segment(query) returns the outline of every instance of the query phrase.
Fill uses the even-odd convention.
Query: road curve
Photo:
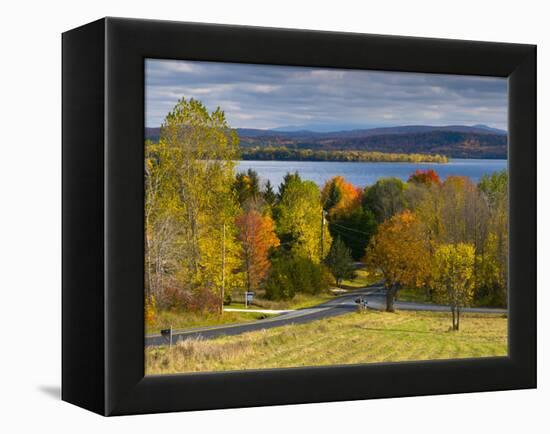
[[[222,325],[179,330],[173,330],[173,337],[172,344],[184,339],[197,338],[210,339],[223,336],[228,336],[293,324],[301,324],[357,311],[357,305],[354,301],[359,297],[365,297],[368,301],[368,308],[379,310],[385,310],[385,291],[382,284],[378,283],[349,293],[345,295],[338,296],[331,300],[310,308],[306,308],[268,318],[247,323]],[[397,310],[448,312],[449,306],[425,303],[417,303],[396,301],[394,305]],[[168,345],[168,339],[158,334],[145,336],[145,346],[151,346]],[[486,313],[503,314],[507,313],[506,309],[484,308],[463,308],[462,312],[488,314]]]

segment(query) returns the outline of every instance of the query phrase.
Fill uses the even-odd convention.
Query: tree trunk
[[[394,303],[395,295],[397,290],[397,286],[398,285],[394,284],[387,288],[386,299],[386,311],[389,312],[393,312],[395,311],[394,307]]]
[[[451,305],[452,319],[452,329],[454,332],[455,328],[455,309],[454,305]]]
[[[151,247],[151,243],[148,234],[145,235],[146,245],[145,247],[146,251],[146,264],[145,268],[146,278],[146,297],[149,299],[154,292],[153,283],[153,278],[151,268],[152,268]],[[146,223],[147,228],[148,223]]]
[[[456,312],[456,329],[454,330],[459,331],[460,317],[460,309],[457,305]]]

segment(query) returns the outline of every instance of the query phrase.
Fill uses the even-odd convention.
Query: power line
[[[339,236],[343,236],[343,237],[348,239],[351,241],[358,241],[359,238],[363,238],[361,237],[353,236],[349,234],[344,233],[337,229],[338,228],[333,228],[332,230],[336,231],[338,235]],[[366,238],[365,241],[368,241]]]
[[[361,231],[351,228],[346,227],[332,222],[331,221],[330,225],[336,226],[341,228],[356,232],[360,233],[364,235],[366,235],[370,237],[371,234]]]

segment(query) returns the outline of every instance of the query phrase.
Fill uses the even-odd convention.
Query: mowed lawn
[[[153,347],[145,349],[146,373],[150,375],[188,372],[257,369],[403,361],[460,358],[503,356],[507,355],[507,319],[499,315],[484,315],[466,314],[461,320],[461,330],[457,332],[449,331],[450,313],[404,312],[390,313],[369,311],[365,313],[353,313],[300,325],[293,325],[209,340],[183,340],[170,349],[166,347]]]

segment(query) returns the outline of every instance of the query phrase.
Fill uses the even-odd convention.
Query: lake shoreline
[[[414,161],[403,161],[381,160],[329,160],[307,159],[261,159],[255,158],[253,159],[244,158],[236,161],[259,162],[286,162],[297,163],[301,162],[318,163],[376,163],[374,164],[383,163],[393,163],[414,164],[418,162]],[[422,160],[417,163],[430,164],[440,164],[442,165],[447,164],[449,159],[446,161],[436,161]]]
[[[449,160],[447,156],[435,153],[399,152],[388,152],[361,150],[334,150],[312,149],[307,148],[299,149],[289,149],[285,147],[271,147],[269,148],[241,148],[241,159],[249,161],[255,160],[266,161],[309,161],[332,162],[398,162],[419,163],[423,162],[432,163],[445,163]]]
[[[474,182],[478,182],[483,175],[489,175],[507,168],[507,160],[497,159],[454,159],[450,158],[447,163],[425,162],[385,162],[341,161],[332,162],[324,161],[242,160],[236,161],[236,171],[241,172],[251,169],[257,172],[262,182],[270,181],[272,185],[278,186],[288,172],[298,172],[303,179],[312,181],[321,187],[329,179],[335,176],[343,176],[349,182],[356,186],[362,187],[374,184],[379,178],[395,177],[407,182],[410,175],[417,170],[433,169],[443,180],[449,176],[467,176]]]

